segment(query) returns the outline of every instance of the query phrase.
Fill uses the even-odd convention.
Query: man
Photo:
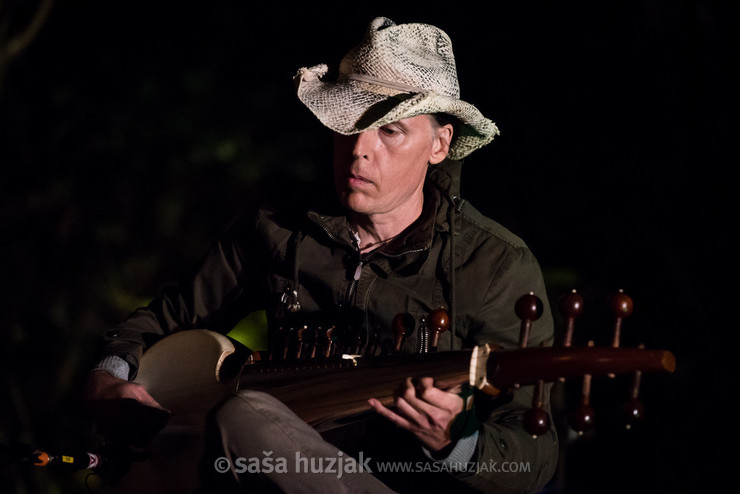
[[[92,400],[129,397],[149,406],[160,406],[143,388],[128,381],[135,377],[139,359],[151,341],[169,333],[195,327],[227,331],[241,318],[256,309],[266,309],[271,331],[288,321],[331,319],[353,332],[365,354],[384,354],[392,345],[392,320],[398,314],[406,314],[412,322],[402,352],[425,352],[429,334],[423,322],[431,310],[442,306],[449,312],[450,328],[439,340],[437,351],[458,350],[487,342],[515,348],[519,338],[519,322],[513,310],[516,299],[528,292],[540,294],[545,302],[544,315],[531,327],[530,346],[552,342],[552,323],[539,266],[523,242],[459,197],[459,175],[462,158],[492,140],[499,130],[473,106],[460,100],[452,45],[447,35],[436,27],[420,24],[397,25],[384,17],[371,22],[362,41],[342,59],[336,81],[326,81],[327,66],[322,65],[300,70],[296,78],[297,96],[334,134],[334,177],[341,213],[281,211],[265,207],[231,230],[211,251],[195,274],[108,333],[103,362],[90,374],[89,389]],[[526,387],[497,401],[477,397],[473,411],[463,411],[463,398],[453,390],[436,388],[432,378],[399,376],[399,391],[393,407],[386,407],[368,395],[368,405],[378,414],[372,419],[319,434],[265,392],[241,391],[214,411],[211,438],[214,451],[204,464],[221,455],[233,466],[237,459],[269,455],[280,457],[346,458],[350,453],[379,460],[414,460],[419,472],[391,475],[362,472],[342,475],[291,471],[264,475],[232,469],[230,474],[215,475],[216,481],[273,492],[379,492],[451,489],[492,492],[533,492],[543,486],[555,472],[557,442],[554,430],[534,438],[522,428],[523,415],[532,404],[532,390]],[[475,465],[474,471],[460,471],[460,465]]]

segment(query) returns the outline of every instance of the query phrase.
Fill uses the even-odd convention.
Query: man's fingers
[[[437,418],[441,412],[446,413],[457,414],[461,409],[461,400],[459,396],[453,393],[442,390],[436,387],[432,378],[422,378],[417,380],[408,378],[401,387],[397,393],[397,398],[403,398],[409,405],[428,417]]]
[[[104,400],[127,399],[133,399],[143,405],[168,411],[152,397],[141,384],[136,383],[120,379],[104,371],[93,371],[88,378],[87,395],[88,402],[92,402]]]
[[[384,405],[374,398],[368,399],[368,403],[377,413],[393,423],[405,429],[411,429],[413,426],[408,420],[395,413],[386,407]]]
[[[453,419],[462,409],[462,399],[457,395],[436,388],[434,380],[427,377],[418,379],[407,378],[397,389],[395,395],[395,410],[394,415],[403,419],[403,425],[395,416],[393,422],[407,429],[422,430],[446,430]],[[385,412],[383,416],[389,416]]]
[[[395,404],[398,411],[398,414],[404,417],[417,428],[425,428],[431,426],[433,423],[433,411],[429,405],[413,405],[404,399],[402,398],[398,398]],[[429,407],[429,411],[424,408]]]
[[[130,394],[132,398],[138,401],[144,405],[159,409],[166,410],[163,406],[158,403],[146,390],[141,384],[135,383],[129,383],[131,386],[128,387],[126,394]]]

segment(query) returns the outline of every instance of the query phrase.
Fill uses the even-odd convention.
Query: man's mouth
[[[372,184],[372,181],[365,177],[358,174],[350,173],[346,175],[347,183],[352,186],[360,186]]]

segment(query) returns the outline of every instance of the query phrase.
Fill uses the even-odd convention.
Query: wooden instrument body
[[[204,415],[219,401],[238,389],[239,373],[232,370],[232,359],[242,358],[237,343],[224,335],[208,330],[195,329],[175,333],[159,341],[143,354],[135,382],[141,384],[164,407],[174,413],[170,424],[201,428]],[[237,370],[245,362],[241,361],[238,365]]]

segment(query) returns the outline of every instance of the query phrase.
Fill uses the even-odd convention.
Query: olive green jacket
[[[532,291],[544,301],[544,315],[533,324],[529,338],[530,346],[552,343],[553,323],[539,265],[527,246],[516,236],[459,197],[460,162],[447,161],[430,169],[426,185],[424,210],[420,218],[392,242],[365,255],[359,253],[344,215],[326,215],[312,210],[307,214],[286,214],[266,207],[241,222],[216,244],[193,275],[107,333],[105,355],[118,355],[130,364],[133,379],[142,352],[161,335],[188,328],[206,328],[227,332],[243,317],[257,309],[265,309],[272,328],[298,317],[306,320],[337,318],[358,331],[363,344],[371,343],[376,353],[390,347],[392,320],[398,314],[410,314],[414,329],[405,339],[403,352],[416,353],[424,348],[423,321],[430,311],[443,306],[449,313],[452,325],[440,338],[438,351],[457,350],[491,342],[508,349],[518,346],[520,323],[513,310],[518,297]],[[557,439],[554,431],[534,439],[522,428],[522,416],[532,404],[532,390],[525,386],[508,399],[476,404],[483,419],[474,460],[478,473],[442,474],[443,478],[483,492],[532,492],[543,486],[552,476],[557,462]]]

